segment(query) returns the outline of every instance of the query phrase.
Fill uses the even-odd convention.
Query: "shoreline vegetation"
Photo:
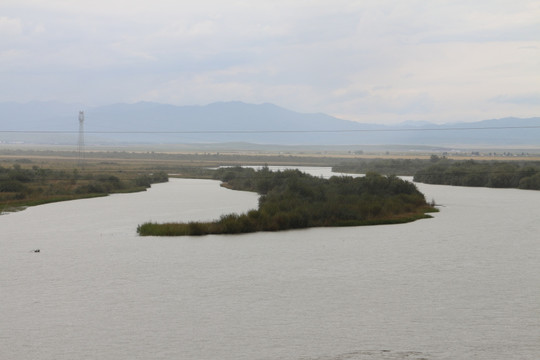
[[[266,166],[259,170],[239,167],[215,169],[214,178],[223,182],[222,186],[235,190],[254,191],[260,194],[258,209],[249,211],[243,214],[233,214],[223,215],[220,219],[210,222],[166,223],[145,223],[138,226],[137,231],[141,236],[195,236],[211,234],[235,234],[265,231],[275,231],[316,227],[351,226],[404,223],[431,217],[426,213],[439,211],[432,204],[428,204],[423,194],[419,192],[415,185],[395,176],[385,176],[370,172],[363,177],[335,176],[325,179],[309,175],[298,170],[271,171]]]
[[[84,171],[78,168],[64,169],[44,168],[24,161],[21,163],[16,163],[9,167],[0,166],[0,214],[23,210],[27,207],[62,201],[105,196],[115,193],[125,193],[143,191],[150,187],[153,183],[168,182],[168,175],[164,172],[150,173],[152,172],[125,174],[120,171],[110,172],[102,169],[95,171]]]

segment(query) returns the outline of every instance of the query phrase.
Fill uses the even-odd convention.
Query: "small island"
[[[223,215],[220,219],[210,222],[166,223],[145,223],[138,226],[137,231],[141,236],[176,236],[218,234],[234,234],[264,231],[274,231],[315,227],[350,226],[403,223],[430,217],[427,213],[438,211],[432,204],[428,204],[423,194],[411,183],[394,176],[385,176],[375,173],[369,173],[362,177],[336,176],[326,179],[309,175],[298,170],[287,170],[274,172],[265,167],[258,171],[251,168],[234,167],[217,169],[214,178],[223,181],[222,186],[232,189],[254,191],[260,194],[258,209],[251,210],[243,214],[233,214]]]

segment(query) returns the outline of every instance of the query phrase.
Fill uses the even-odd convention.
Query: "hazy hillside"
[[[323,145],[350,144],[358,145],[389,144],[455,145],[460,144],[475,145],[540,145],[540,118],[521,119],[511,118],[465,123],[438,125],[427,123],[409,122],[393,126],[365,124],[340,119],[324,114],[306,114],[294,112],[271,104],[256,105],[239,102],[222,102],[201,106],[177,106],[145,102],[132,104],[117,104],[85,109],[85,127],[87,142],[175,143],[244,142],[264,144],[319,144]],[[55,142],[77,142],[78,112],[81,106],[70,104],[33,102],[26,104],[0,103],[0,141]],[[34,131],[71,132],[66,134],[36,133],[14,133],[9,131],[30,132]]]

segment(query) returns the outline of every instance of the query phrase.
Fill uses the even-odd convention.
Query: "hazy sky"
[[[1,0],[0,5],[0,101],[26,102],[31,100],[74,102],[89,106],[121,102],[153,101],[181,105],[204,105],[212,102],[236,100],[252,103],[270,102],[299,112],[322,112],[347,119],[373,123],[394,123],[407,120],[424,120],[436,122],[467,121],[514,116],[523,117],[540,116],[540,0],[402,0],[285,0],[188,0]]]

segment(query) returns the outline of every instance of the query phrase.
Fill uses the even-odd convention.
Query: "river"
[[[468,188],[417,184],[428,200],[434,199],[442,208],[433,218],[400,225],[338,228],[319,228],[270,233],[169,238],[138,237],[135,227],[144,221],[210,220],[231,212],[243,212],[257,206],[257,194],[224,189],[216,181],[172,179],[169,183],[155,185],[145,192],[43,205],[0,216],[0,359],[231,359],[351,360],[392,359],[540,359],[540,192],[509,189]],[[328,176],[330,169],[308,169],[311,173]]]

